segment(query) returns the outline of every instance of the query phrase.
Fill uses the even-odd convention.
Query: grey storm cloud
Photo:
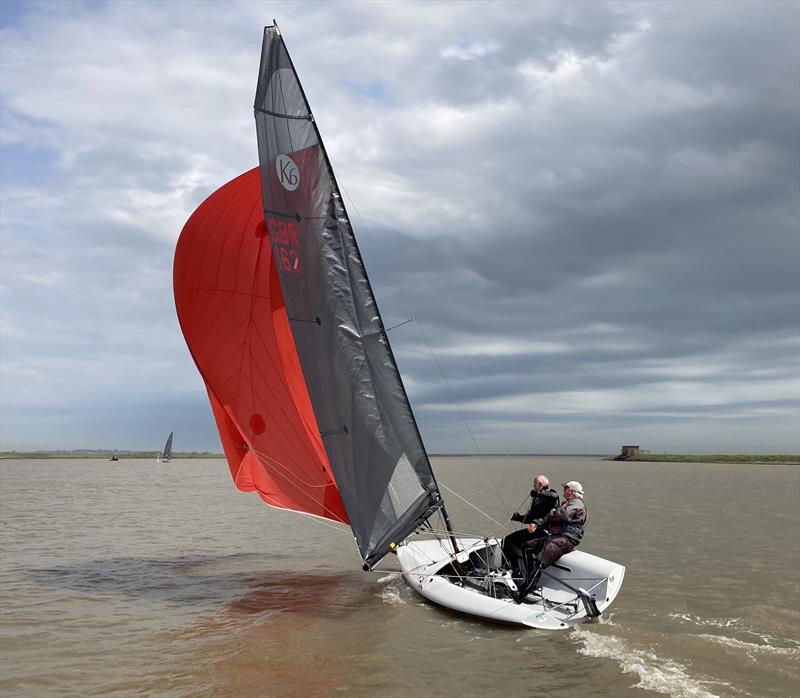
[[[799,451],[800,349],[800,12],[794,3],[310,3],[280,6],[280,23],[341,183],[386,325],[418,319],[389,333],[426,443],[432,451],[472,451],[462,414],[483,451],[611,452],[629,438],[661,451]],[[4,10],[2,69],[2,440],[3,448],[158,445],[174,427],[178,448],[218,448],[206,396],[179,332],[171,297],[171,258],[181,225],[206,195],[256,162],[252,106],[261,29],[276,14],[259,3],[187,3],[64,4],[39,2]]]

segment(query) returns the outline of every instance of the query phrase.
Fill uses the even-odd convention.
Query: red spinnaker
[[[267,504],[349,523],[323,447],[286,312],[263,212],[259,171],[256,167],[223,186],[202,203],[184,226],[177,245],[174,264],[174,289],[177,312],[182,331],[207,389],[227,460],[236,486],[243,491],[256,491]]]

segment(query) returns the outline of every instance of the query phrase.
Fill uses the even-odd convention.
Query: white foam
[[[755,652],[782,655],[800,655],[800,649],[793,647],[778,647],[768,644],[752,643],[721,635],[701,634],[698,637],[726,646],[745,651],[751,659],[756,659],[751,653]]]
[[[380,593],[380,597],[382,601],[390,605],[405,605],[405,601],[402,597],[399,589],[395,586],[387,586],[382,589]]]
[[[601,635],[583,628],[576,628],[571,636],[583,644],[577,651],[585,656],[605,658],[617,661],[624,673],[632,673],[638,675],[639,681],[636,687],[669,695],[673,698],[720,698],[715,694],[709,691],[705,685],[712,682],[692,678],[685,667],[676,662],[659,658],[655,654],[642,650],[629,648],[621,639],[612,635]]]
[[[377,579],[377,583],[386,585],[380,591],[378,595],[383,602],[392,605],[405,605],[406,601],[402,598],[400,590],[402,585],[398,583],[402,578],[402,574],[398,572],[391,572]]]
[[[741,618],[703,618],[694,614],[688,613],[673,613],[668,615],[669,618],[681,620],[685,622],[700,626],[708,626],[721,628],[740,627],[742,623]]]
[[[748,632],[761,640],[763,644],[772,645],[774,646],[774,643],[780,643],[787,644],[796,650],[800,651],[800,640],[793,638],[779,638],[767,633],[762,633],[752,630]]]
[[[722,635],[704,634],[698,636],[715,642],[742,649],[749,649],[780,654],[791,654],[800,653],[800,641],[793,638],[781,638],[755,630],[739,618],[704,618],[688,613],[674,613],[667,616],[672,619],[676,619],[702,627],[709,627],[730,629],[738,633],[752,636],[759,639],[761,643],[753,643]]]

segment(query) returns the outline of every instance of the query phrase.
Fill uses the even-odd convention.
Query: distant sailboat
[[[366,571],[373,568],[385,555],[395,552],[408,585],[430,600],[459,611],[499,621],[546,629],[564,629],[595,617],[615,600],[626,568],[578,550],[567,554],[541,577],[541,585],[516,604],[498,587],[514,584],[502,565],[500,539],[455,533],[409,403],[338,186],[315,121],[277,26],[265,28],[255,105],[260,167],[241,175],[209,196],[186,223],[178,241],[174,265],[174,292],[180,326],[206,387],[225,453],[236,487],[257,493],[267,504],[351,526]],[[406,540],[416,533],[427,533],[431,540]]]
[[[172,457],[172,450],[173,436],[174,432],[171,432],[168,437],[162,452],[158,454],[157,461],[162,462],[169,462]]]

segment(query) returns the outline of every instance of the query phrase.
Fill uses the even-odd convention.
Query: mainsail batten
[[[266,27],[255,104],[263,202],[276,266],[292,327],[293,335],[324,445],[364,562],[371,566],[388,552],[390,544],[401,542],[442,501],[405,392],[343,202],[308,103],[277,28]]]

